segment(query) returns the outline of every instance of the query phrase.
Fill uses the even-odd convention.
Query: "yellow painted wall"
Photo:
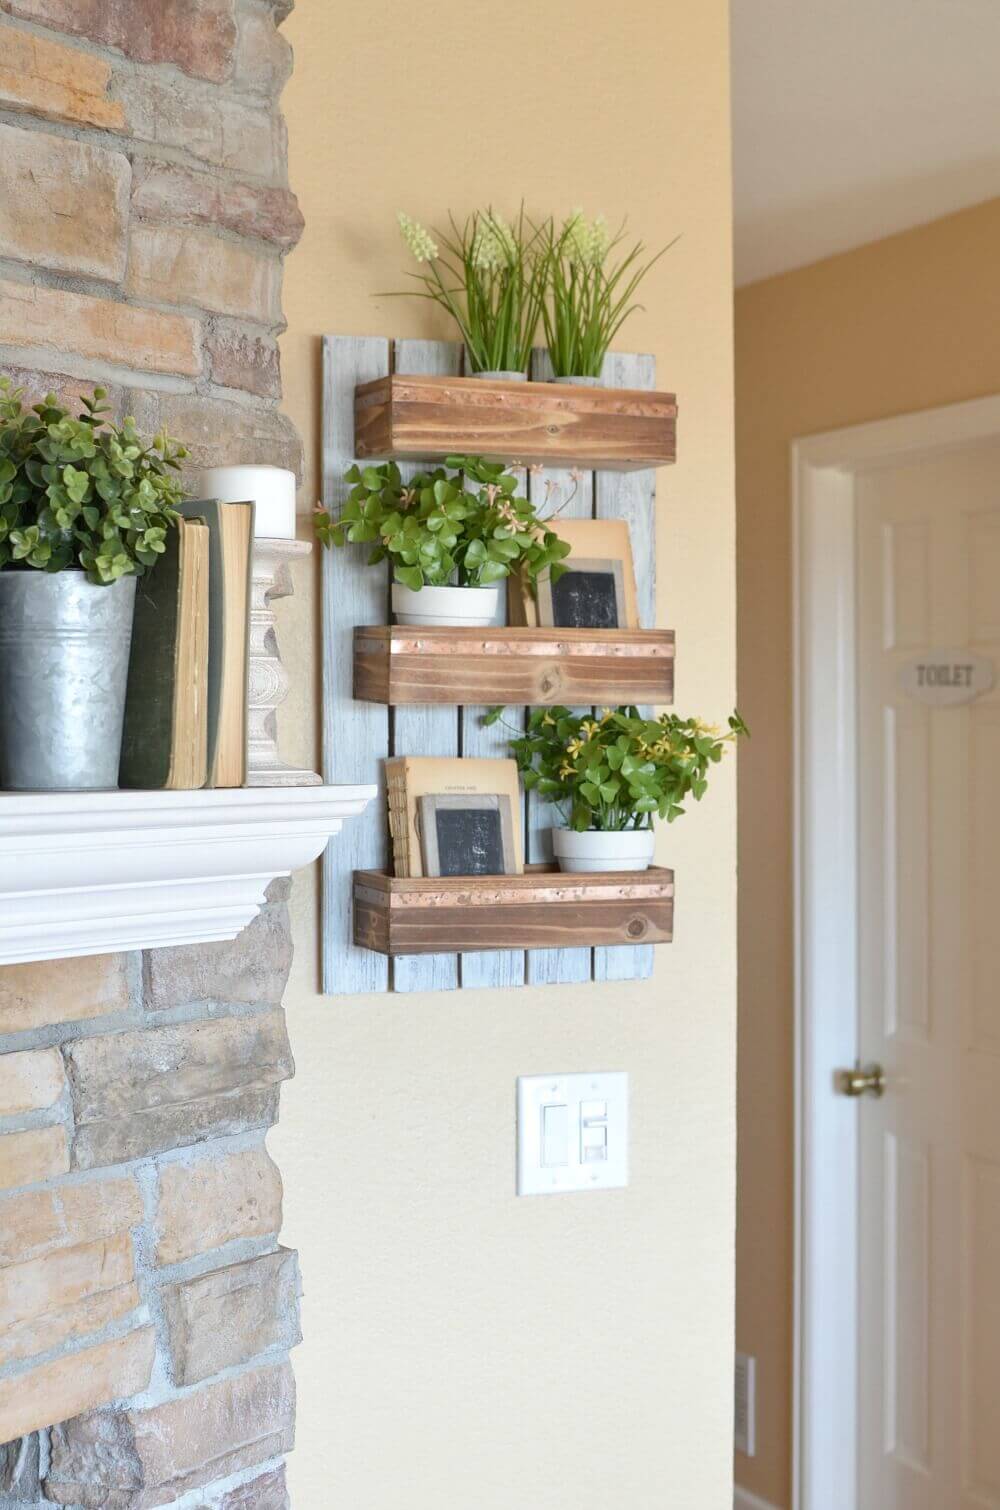
[[[926,226],[740,290],[736,297],[739,703],[754,733],[740,762],[740,931],[738,1345],[758,1357],[758,1457],[737,1462],[737,1481],[781,1510],[790,1505],[793,1255],[793,1056],[791,814],[791,568],[789,446],[795,437],[1000,392],[1000,286],[996,274],[1000,205],[1000,198]]]
[[[302,1253],[305,1343],[294,1356],[300,1391],[298,1445],[290,1469],[293,1502],[305,1510],[510,1510],[523,1504],[542,1510],[731,1510],[735,1091],[735,767],[730,761],[701,810],[672,829],[659,854],[678,868],[677,943],[661,951],[654,982],[618,986],[327,999],[317,996],[317,916],[313,877],[299,877],[294,892],[296,963],[286,1002],[297,1068],[270,1144],[286,1178],[286,1241]],[[373,299],[373,291],[400,286],[405,256],[394,225],[397,206],[431,222],[482,203],[562,213],[577,205],[630,219],[653,246],[684,235],[647,283],[646,303],[621,345],[656,352],[662,381],[681,395],[680,464],[662,475],[658,504],[660,617],[679,631],[678,705],[723,718],[734,702],[734,541],[727,5],[723,1],[637,0],[625,9],[602,0],[434,0],[422,7],[376,0],[301,0],[284,28],[297,53],[286,96],[292,177],[308,226],[286,269],[285,407],[306,438],[314,490],[319,413],[319,339],[322,332],[450,335],[424,304]],[[626,1193],[519,1202],[514,1195],[514,1080],[519,1072],[626,1067],[632,1074],[632,1184]],[[297,686],[281,721],[288,757],[315,758],[318,622],[308,568],[299,570],[299,597],[281,607],[280,636]]]

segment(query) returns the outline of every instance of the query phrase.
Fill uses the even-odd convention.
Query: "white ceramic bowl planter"
[[[654,833],[652,829],[605,831],[588,830],[581,832],[566,828],[553,828],[552,833],[553,851],[561,870],[568,872],[602,872],[646,870],[652,862],[654,851]]]
[[[457,627],[486,627],[495,622],[499,599],[499,587],[425,586],[417,591],[395,581],[392,585],[392,607],[395,620],[398,624],[420,627],[444,626]]]

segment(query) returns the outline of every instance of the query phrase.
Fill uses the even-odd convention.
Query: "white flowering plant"
[[[361,468],[354,464],[343,476],[351,490],[337,519],[321,508],[316,517],[316,534],[324,545],[336,547],[371,542],[368,565],[390,558],[395,580],[417,592],[426,586],[444,586],[456,581],[462,587],[488,587],[504,579],[516,568],[533,581],[546,569],[556,581],[567,568],[561,564],[571,549],[550,527],[552,515],[540,516],[533,502],[517,493],[517,478],[500,466],[472,456],[448,456],[447,466],[403,480],[395,462]]]
[[[645,718],[634,705],[604,710],[600,717],[579,715],[562,706],[532,709],[524,733],[505,721],[503,725],[516,736],[508,742],[527,789],[559,808],[567,825],[575,831],[617,831],[650,828],[657,817],[670,823],[684,813],[683,800],[689,796],[700,802],[707,789],[709,768],[721,761],[727,747],[749,731],[737,711],[728,718],[728,733],[699,719],[664,713],[657,719]],[[503,708],[493,708],[482,719],[488,725],[503,719]]]
[[[649,259],[644,261],[645,246],[640,240],[616,259],[613,255],[625,240],[625,221],[613,235],[602,214],[589,221],[580,210],[575,210],[557,231],[552,220],[540,229],[545,238],[545,281],[550,297],[543,303],[542,316],[550,358],[555,375],[600,377],[605,354],[625,319],[640,306],[633,301],[638,286],[661,256],[675,244],[677,238]]]
[[[430,231],[401,211],[397,217],[403,238],[422,271],[407,273],[421,288],[405,292],[434,301],[447,311],[459,328],[475,371],[526,371],[545,300],[547,249],[551,237],[549,224],[534,228],[527,219],[522,207],[517,217],[510,222],[490,208],[474,212],[460,228],[450,215],[450,234]]]

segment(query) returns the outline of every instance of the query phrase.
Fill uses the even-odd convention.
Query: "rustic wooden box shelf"
[[[354,872],[354,944],[390,957],[458,952],[615,946],[669,942],[672,938],[674,879],[672,870],[654,867],[645,872],[568,874],[548,865],[532,865],[520,876],[504,876],[398,879],[376,870]]]
[[[354,630],[354,698],[394,706],[413,704],[481,705],[485,704],[566,705],[668,704],[673,698],[675,634],[668,630],[601,630],[505,628],[425,628],[373,626]]]
[[[625,388],[584,388],[540,382],[515,382],[396,374],[358,385],[355,392],[355,446],[357,458],[427,461],[453,454],[473,454],[506,461],[627,471],[673,463],[676,458],[676,399],[674,394]]]

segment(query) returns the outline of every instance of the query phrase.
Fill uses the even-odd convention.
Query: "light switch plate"
[[[628,1183],[628,1072],[595,1072],[589,1073],[522,1076],[517,1080],[517,1195],[551,1194],[625,1187]]]

